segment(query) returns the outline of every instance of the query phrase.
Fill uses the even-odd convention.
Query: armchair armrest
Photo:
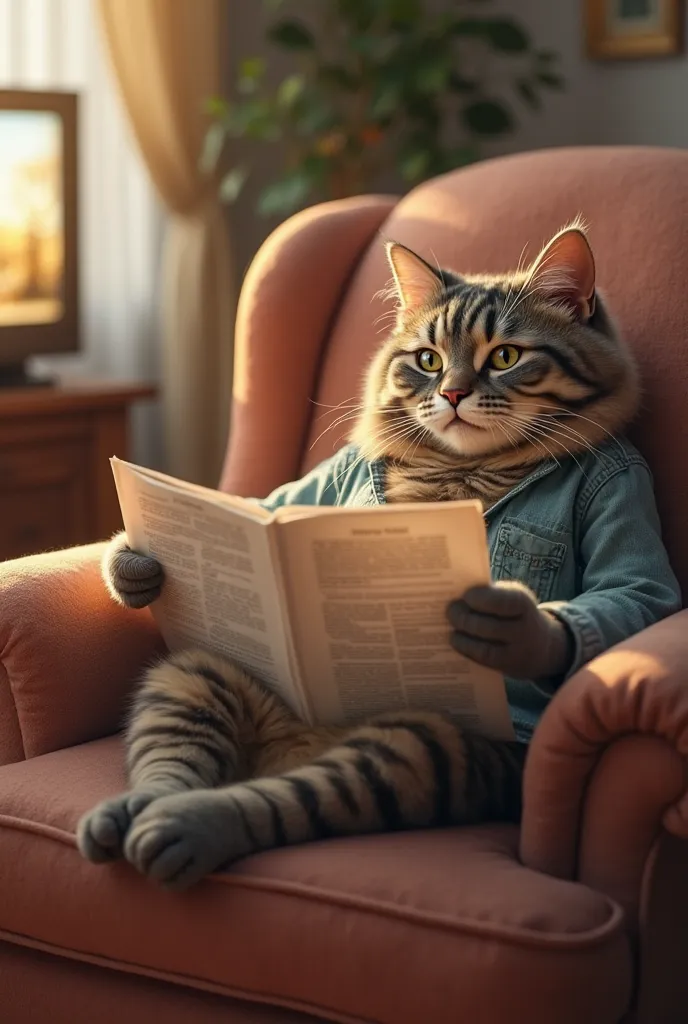
[[[639,912],[643,879],[655,843],[664,830],[680,838],[688,838],[688,782],[685,774],[688,751],[688,611],[681,611],[605,652],[570,679],[554,697],[533,737],[525,774],[521,857],[530,867],[562,877],[579,879],[617,899],[636,921]]]
[[[121,608],[110,598],[100,576],[100,563],[105,544],[92,545],[0,563],[0,764],[9,763],[104,736],[117,729],[131,685],[146,662],[163,649],[161,638],[149,611],[135,612]]]

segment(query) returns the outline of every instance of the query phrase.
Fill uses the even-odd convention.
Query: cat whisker
[[[516,277],[522,272],[522,262],[528,247],[526,243],[521,251],[514,275],[511,279],[500,316],[502,316],[506,319],[509,314],[509,304],[513,297]]]
[[[390,416],[403,416],[407,415],[405,410],[401,409],[391,409],[383,405],[370,407],[364,404],[352,406],[326,426],[311,444],[309,450],[313,448],[327,432],[348,421],[358,419],[363,412],[368,411],[384,412]],[[328,413],[323,413],[320,419]],[[334,406],[332,411],[337,410]]]
[[[362,403],[356,403],[356,396],[352,396],[335,405],[331,405],[327,403],[320,402],[312,398],[308,399],[311,404],[330,410],[336,410],[351,404],[357,404],[362,405]]]
[[[559,422],[559,417],[563,416],[582,420],[594,426],[608,436],[623,452],[623,446],[617,437],[609,430],[596,420],[562,406],[556,406],[551,408],[548,412],[539,414],[550,416],[557,419]],[[514,407],[529,408],[526,403],[513,403]]]
[[[588,475],[574,453],[561,439],[554,438],[551,434],[545,432],[541,429],[532,425],[526,429],[528,429],[534,434],[540,437],[547,437],[556,442],[577,465],[585,479],[589,480]]]
[[[517,446],[507,429],[503,422],[497,422],[494,426],[502,431],[509,441],[515,450]],[[489,427],[493,432],[494,427]]]
[[[531,444],[542,448],[555,463],[559,466],[561,465],[558,459],[548,446],[532,431],[528,428],[510,421],[510,424],[518,434]]]
[[[409,423],[405,425],[396,425],[390,430],[377,432],[374,439],[382,443],[378,445],[376,450],[383,451],[384,447],[403,439],[419,431],[423,432],[427,429],[412,420],[409,420]],[[375,455],[370,458],[376,458],[379,456]]]
[[[558,423],[556,427],[550,422],[542,422],[539,416],[529,417],[519,414],[511,413],[511,417],[526,425],[530,425],[543,431],[549,436],[554,437],[563,437],[576,444],[580,444],[592,454],[596,457],[600,457],[598,451],[583,435],[576,431],[569,430],[566,426]]]
[[[540,416],[536,416],[532,420],[547,430],[558,433],[563,433],[571,440],[582,445],[599,459],[600,455],[599,447],[592,444],[588,438],[582,433],[576,430],[569,425],[561,422],[559,419],[553,420],[556,424],[556,428],[552,427],[552,421]]]
[[[411,456],[411,460],[415,454],[419,445],[423,439],[424,435],[430,432],[425,428],[419,426],[419,435],[415,442],[415,444]],[[414,443],[412,439],[400,458],[403,461],[406,457],[407,453],[411,447],[412,444]]]
[[[610,431],[597,421],[574,411],[566,409],[562,407],[563,408],[557,410],[559,415],[563,415],[567,417],[579,419],[591,424],[600,430],[616,443],[619,448],[623,451],[623,446],[618,438]]]

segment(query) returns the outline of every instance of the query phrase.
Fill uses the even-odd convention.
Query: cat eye
[[[439,372],[442,368],[442,360],[440,355],[435,351],[426,349],[417,353],[416,360],[419,368],[426,372]]]
[[[507,345],[494,350],[491,354],[489,360],[491,366],[497,370],[505,370],[514,366],[518,361],[521,355],[521,350],[515,346]]]

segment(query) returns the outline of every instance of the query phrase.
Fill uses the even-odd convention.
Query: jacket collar
[[[553,459],[547,459],[536,466],[534,470],[484,512],[484,519],[488,519],[515,496],[537,481],[554,471],[560,465]],[[385,460],[381,459],[368,463],[369,476],[373,499],[372,504],[381,505],[386,504],[385,493]]]

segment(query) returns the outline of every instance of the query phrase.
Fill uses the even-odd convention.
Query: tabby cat
[[[254,851],[332,836],[519,817],[525,743],[496,743],[461,731],[449,717],[428,713],[386,713],[356,728],[306,728],[266,687],[229,662],[208,653],[189,651],[169,656],[147,672],[134,698],[125,739],[130,790],[100,804],[80,821],[77,840],[82,854],[95,863],[124,857],[147,877],[178,890]],[[398,306],[397,325],[378,352],[368,372],[364,403],[352,437],[362,459],[385,461],[385,499],[390,502],[479,498],[487,508],[512,489],[544,459],[568,459],[619,431],[636,409],[636,370],[595,290],[594,261],[581,225],[575,224],[556,235],[528,269],[495,276],[463,276],[435,268],[397,242],[387,246]],[[488,663],[481,651],[491,642],[512,672],[536,679],[561,681],[571,660],[571,635],[558,619],[538,607],[537,598],[524,587],[506,583],[472,591],[451,607],[452,643],[465,654]],[[104,578],[115,599],[131,607],[143,607],[159,595],[164,573],[157,560],[131,552],[122,534],[112,540],[104,560]],[[576,427],[564,426],[568,412],[576,415]]]

